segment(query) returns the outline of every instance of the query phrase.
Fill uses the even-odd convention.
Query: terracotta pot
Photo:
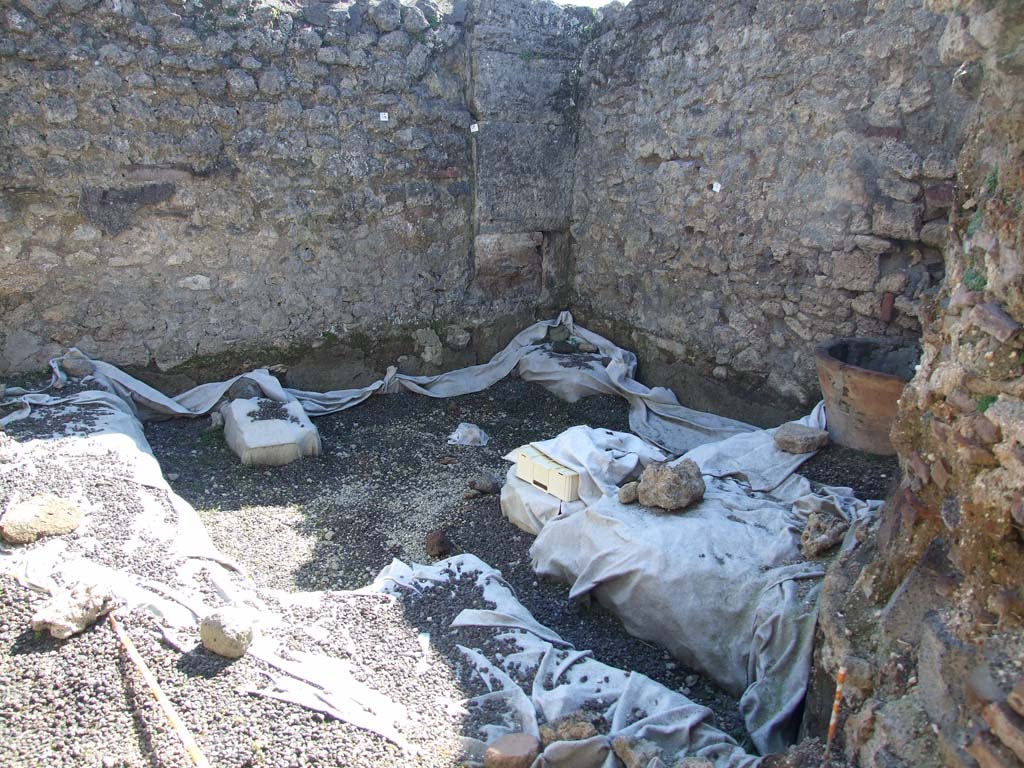
[[[834,442],[847,447],[875,454],[892,455],[895,451],[890,440],[890,432],[897,408],[897,402],[920,357],[920,347],[904,340],[860,338],[839,338],[823,342],[816,347],[815,353],[818,376],[825,403],[828,430]]]

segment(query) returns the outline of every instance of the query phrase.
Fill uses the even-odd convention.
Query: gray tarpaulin
[[[396,712],[327,657],[281,657],[274,639],[274,627],[286,622],[231,563],[216,551],[193,509],[169,490],[135,417],[198,416],[214,409],[240,377],[256,383],[267,398],[280,402],[297,401],[311,417],[351,408],[372,395],[409,391],[437,398],[481,391],[514,371],[570,400],[596,393],[617,394],[629,402],[632,436],[585,429],[539,445],[585,475],[584,501],[561,505],[512,479],[502,495],[521,498],[525,528],[541,532],[532,552],[538,571],[572,581],[574,597],[591,592],[619,613],[630,632],[663,644],[743,698],[748,725],[760,749],[781,745],[778,726],[798,701],[795,685],[764,685],[775,674],[806,679],[805,651],[813,621],[813,595],[801,585],[821,568],[800,562],[795,543],[808,507],[792,504],[810,489],[791,473],[805,458],[778,453],[765,430],[682,406],[669,389],[647,387],[634,380],[635,355],[576,325],[568,312],[528,327],[488,363],[433,376],[405,376],[390,369],[384,379],[362,389],[315,393],[286,388],[264,368],[224,382],[201,385],[171,399],[106,362],[92,361],[95,381],[111,392],[85,392],[68,398],[15,392],[4,404],[22,406],[0,422],[28,416],[34,407],[74,408],[85,402],[104,404],[109,416],[80,435],[74,450],[113,451],[132,468],[141,495],[151,488],[170,494],[174,520],[162,519],[155,502],[146,503],[152,518],[136,522],[166,548],[168,583],[155,585],[131,574],[107,573],[84,552],[68,551],[62,538],[0,553],[0,567],[45,590],[87,575],[115,583],[129,605],[145,607],[163,618],[168,635],[194,628],[198,615],[208,609],[198,582],[209,577],[228,603],[250,606],[264,630],[250,652],[281,672],[264,693],[318,708],[402,743]],[[623,508],[611,495],[616,485],[648,463],[691,452],[710,480],[708,497],[698,510],[683,516],[655,516],[638,508]],[[708,731],[699,707],[673,692],[669,709],[644,726],[684,750],[690,737],[694,744],[721,744],[721,733]],[[553,355],[543,343],[549,329],[560,325],[599,349],[595,355]],[[596,760],[585,759],[576,746],[550,748],[541,765],[614,765],[605,745],[590,745]],[[748,765],[751,760],[729,746],[714,757],[718,767]],[[622,690],[646,697],[656,683],[625,675]],[[78,349],[52,363],[56,385],[64,380],[60,364],[88,360]],[[666,593],[687,611],[665,611]],[[540,708],[553,707],[534,690],[532,701]],[[684,736],[673,723],[683,730],[700,724],[698,735]],[[554,638],[534,631],[537,640],[559,645]],[[544,658],[546,650],[523,649]],[[844,498],[842,508],[858,515]],[[755,492],[772,488],[773,497]],[[821,422],[820,410],[808,418]]]
[[[239,378],[246,378],[258,385],[267,398],[281,402],[298,400],[310,416],[318,416],[355,406],[374,394],[407,391],[438,398],[468,394],[485,389],[517,370],[525,380],[536,381],[571,401],[590,394],[619,394],[630,403],[630,428],[648,441],[677,455],[698,445],[753,430],[751,425],[681,406],[672,391],[661,387],[649,388],[632,379],[637,363],[634,354],[575,324],[570,312],[562,312],[556,319],[538,322],[517,334],[505,348],[486,363],[431,376],[409,376],[389,369],[385,378],[364,388],[318,393],[286,388],[264,368],[221,382],[200,385],[171,399],[107,362],[93,361],[96,379],[134,405],[139,418],[170,415],[197,416],[211,411]],[[574,361],[587,356],[573,355],[571,360],[552,355],[542,345],[549,329],[560,325],[600,350],[585,366]],[[65,358],[88,359],[81,351],[71,350]],[[605,366],[597,362],[602,357],[608,361]],[[54,360],[55,367],[63,360]]]
[[[336,596],[391,592],[396,585],[448,579],[447,570],[475,574],[494,610],[465,609],[456,616],[452,626],[492,627],[519,650],[510,654],[505,643],[500,654],[467,647],[459,649],[491,691],[482,697],[505,706],[494,708],[496,721],[485,725],[486,740],[469,739],[465,763],[476,766],[486,743],[510,729],[501,712],[516,711],[519,726],[537,734],[539,721],[555,719],[587,705],[602,707],[611,732],[583,741],[554,741],[534,764],[534,768],[616,768],[622,764],[611,750],[613,737],[643,740],[656,748],[669,766],[678,755],[693,754],[708,758],[716,768],[753,768],[760,762],[712,725],[712,711],[644,676],[609,667],[593,659],[588,651],[577,651],[529,615],[494,570],[469,554],[424,567],[393,561],[370,586],[354,593],[261,590],[214,547],[195,510],[168,487],[140,426],[126,402],[109,393],[89,391],[65,397],[30,396],[37,411],[26,419],[56,411],[70,419],[59,434],[6,447],[0,457],[0,472],[33,472],[38,461],[91,455],[130,484],[140,504],[129,506],[131,518],[117,521],[128,537],[108,535],[109,526],[95,526],[101,514],[84,487],[63,489],[83,508],[83,521],[76,537],[55,537],[22,547],[0,547],[0,572],[11,574],[28,587],[51,593],[80,582],[107,585],[129,609],[150,611],[170,645],[184,652],[196,644],[199,618],[223,603],[250,613],[257,635],[248,653],[268,666],[266,685],[245,690],[322,712],[378,734],[403,748],[414,765],[416,750],[405,730],[413,727],[406,707],[381,693],[349,659],[295,647],[295,638],[345,630],[331,626],[324,617],[311,624],[309,608],[324,605]],[[160,563],[159,576],[135,571],[134,560],[122,556],[140,547]],[[532,673],[532,686],[520,687],[510,673],[514,665],[518,678]],[[133,563],[119,570],[105,563],[117,561]]]
[[[701,446],[686,455],[699,463],[708,489],[702,502],[677,514],[617,502],[616,487],[659,456],[657,449],[630,435],[575,426],[555,439],[533,444],[551,457],[587,475],[581,479],[581,501],[567,504],[517,479],[510,468],[501,499],[503,512],[517,526],[538,536],[530,551],[536,573],[569,582],[572,600],[591,595],[617,615],[631,634],[662,646],[687,665],[702,671],[739,700],[749,733],[762,754],[779,751],[792,740],[810,669],[819,582],[824,564],[802,560],[799,538],[810,512],[834,505],[849,521],[865,518],[877,504],[858,501],[847,488],[812,492],[809,482],[792,471],[810,455],[794,456],[775,449],[771,430],[759,430]],[[802,421],[808,424],[824,424],[820,407]],[[750,484],[773,486],[772,494],[755,490]]]

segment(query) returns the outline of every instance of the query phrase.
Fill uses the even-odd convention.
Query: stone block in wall
[[[919,237],[921,241],[926,245],[938,248],[943,248],[947,242],[949,225],[947,219],[937,219],[926,223],[922,226]]]
[[[862,291],[872,291],[879,278],[879,260],[877,255],[858,250],[836,253],[833,259],[833,283],[835,287],[849,290]]]
[[[499,298],[515,292],[539,293],[542,270],[542,255],[543,235],[539,232],[521,233],[485,234],[476,237],[474,243],[474,263],[475,269],[474,286],[484,297]]]
[[[919,204],[906,203],[888,200],[883,202],[877,203],[873,206],[872,230],[877,235],[905,240],[917,240],[920,230],[921,208]]]
[[[500,122],[483,122],[476,137],[477,179],[476,207],[480,232],[527,231],[564,230],[568,225],[571,201],[572,156],[573,136],[571,127],[563,126]]]
[[[512,52],[489,50],[474,50],[472,57],[474,78],[471,105],[474,114],[481,120],[496,117],[530,123],[564,123],[573,101],[572,74],[577,61],[556,56],[546,56],[527,50]]]

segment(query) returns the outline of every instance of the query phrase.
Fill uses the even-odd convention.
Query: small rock
[[[467,485],[471,489],[477,490],[482,494],[495,494],[500,492],[501,484],[493,477],[486,475],[481,475],[468,481]]]
[[[166,478],[169,482],[173,482],[177,481],[180,477],[179,473],[171,472],[166,474]]]
[[[81,523],[81,510],[74,504],[53,494],[40,494],[10,507],[0,520],[0,536],[11,544],[29,544],[45,536],[62,535],[74,531]]]
[[[439,459],[439,463],[443,465],[452,465],[457,463],[457,458],[450,456],[444,456]]]
[[[207,650],[229,659],[236,659],[244,656],[253,639],[253,630],[251,622],[247,614],[237,609],[223,608],[209,614],[203,618],[200,628],[200,637],[203,645]]]
[[[541,745],[545,748],[556,741],[579,741],[588,739],[598,735],[599,731],[594,721],[602,716],[597,713],[576,710],[554,720],[550,723],[540,726]]]
[[[83,631],[116,607],[117,602],[112,592],[106,587],[78,582],[72,589],[54,595],[33,614],[31,624],[33,631],[49,631],[52,637],[59,639],[65,639]]]
[[[581,341],[577,347],[578,351],[585,353],[592,354],[597,353],[599,350],[597,346],[585,341]]]
[[[95,365],[88,359],[84,357],[74,356],[65,356],[60,363],[61,367],[67,375],[76,378],[82,378],[91,375],[95,372]]]
[[[215,411],[210,413],[210,423],[203,431],[206,433],[214,432],[223,429],[224,425],[224,416],[219,412]]]
[[[548,340],[553,343],[562,342],[567,342],[570,337],[570,332],[565,326],[561,325],[549,328],[547,335]]]
[[[491,744],[487,749],[484,756],[484,768],[529,768],[540,753],[540,743],[536,737],[523,733],[512,733],[501,737]]]
[[[442,559],[449,556],[452,551],[452,543],[443,529],[437,529],[427,534],[425,547],[428,556],[437,559]]]
[[[471,489],[464,492],[462,498],[465,500],[470,500],[478,498],[484,495],[479,490]]]
[[[789,422],[777,428],[773,436],[776,447],[783,451],[794,454],[811,453],[829,444],[829,435],[827,431],[809,427],[796,422]]]
[[[971,312],[970,319],[973,324],[1003,343],[1009,341],[1021,328],[1021,324],[1017,322],[1011,317],[997,304],[989,302],[975,306]]]
[[[642,739],[635,739],[620,736],[612,740],[612,747],[615,754],[625,764],[626,768],[646,768],[654,760],[660,758],[661,750],[652,742]]]
[[[699,677],[694,674],[686,676],[684,681],[686,686],[692,688],[696,686],[699,681]]]
[[[263,392],[257,384],[248,378],[242,377],[231,384],[226,393],[226,399],[230,401],[241,399],[263,398]]]
[[[841,542],[849,526],[848,522],[837,515],[816,511],[811,512],[801,536],[801,551],[805,558],[810,559],[816,558],[830,550]]]
[[[571,344],[566,341],[557,341],[552,344],[552,351],[557,354],[572,354],[577,351]]]
[[[640,478],[638,488],[638,499],[643,506],[657,507],[670,511],[682,509],[702,499],[705,491],[705,485],[699,468],[693,460],[685,459],[674,465],[651,465],[646,468]]]
[[[323,535],[323,540],[329,542],[334,540],[335,536],[335,532],[332,530],[327,530]]]
[[[634,504],[638,499],[638,495],[639,481],[632,481],[625,484],[618,489],[618,499],[621,504]]]
[[[471,333],[466,329],[459,326],[450,326],[446,332],[445,338],[447,345],[453,349],[458,350],[464,349],[469,346],[472,339]]]

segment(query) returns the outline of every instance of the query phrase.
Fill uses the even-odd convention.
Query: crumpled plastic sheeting
[[[461,422],[457,427],[447,438],[448,445],[477,446],[486,446],[491,438],[477,425],[465,422]]]
[[[467,573],[475,574],[486,600],[495,603],[494,610],[464,610],[453,620],[452,627],[472,626],[507,630],[496,637],[514,642],[520,650],[490,659],[478,650],[459,648],[491,690],[476,701],[499,701],[503,708],[515,712],[523,731],[539,737],[538,715],[549,723],[586,706],[600,708],[610,725],[609,733],[580,741],[557,741],[548,746],[533,764],[535,768],[568,768],[586,766],[618,768],[621,764],[610,748],[615,737],[650,741],[662,750],[662,761],[668,765],[685,755],[705,757],[717,768],[754,768],[761,760],[742,751],[730,736],[714,727],[711,711],[641,674],[613,668],[593,659],[589,651],[577,651],[551,630],[537,623],[501,578],[502,574],[468,553],[429,565],[407,565],[397,560],[381,572],[372,584],[360,591],[396,594],[398,585],[416,588],[418,583],[439,583]],[[511,729],[494,724],[488,729],[487,740],[492,741]],[[532,675],[532,684],[527,692],[513,680],[517,676]],[[486,745],[478,740],[471,751],[481,756]],[[644,716],[633,720],[637,710]]]
[[[677,515],[619,503],[613,487],[620,474],[601,461],[578,459],[601,454],[603,431],[574,428],[543,444],[547,455],[564,463],[577,463],[591,477],[585,487],[606,489],[606,493],[570,506],[516,478],[512,469],[502,493],[502,510],[515,525],[538,535],[530,551],[536,573],[571,583],[571,600],[592,596],[619,616],[629,633],[660,644],[686,664],[702,671],[733,695],[739,696],[748,731],[762,755],[782,749],[792,740],[797,713],[809,676],[819,581],[824,572],[823,564],[803,561],[799,548],[800,534],[811,511],[832,505],[852,522],[867,518],[880,503],[858,501],[848,489],[826,489],[814,494],[807,479],[793,474],[795,458],[774,448],[771,429],[731,438],[689,452],[702,464],[707,488],[703,501]],[[767,478],[777,486],[771,495],[750,489],[749,477]],[[749,467],[735,461],[725,446],[734,441],[745,446]],[[774,470],[777,452],[783,468]],[[807,420],[818,419],[819,408]]]
[[[286,388],[266,369],[258,369],[222,382],[200,385],[171,399],[105,361],[92,361],[95,380],[130,403],[139,419],[167,416],[200,416],[212,410],[237,380],[244,378],[256,384],[267,398],[280,402],[299,401],[309,416],[318,416],[353,407],[373,395],[407,391],[438,398],[469,394],[486,389],[516,370],[525,380],[538,382],[562,397],[572,399],[593,394],[617,394],[629,401],[631,431],[676,456],[698,445],[750,431],[755,428],[738,421],[683,407],[671,390],[659,387],[649,388],[633,379],[637,363],[635,355],[575,323],[570,312],[561,312],[556,319],[538,322],[518,333],[506,347],[486,363],[430,376],[409,376],[388,368],[385,378],[364,388],[318,393]],[[588,358],[584,355],[553,356],[542,345],[550,328],[564,325],[571,333],[597,347],[600,354],[583,366],[570,361]],[[72,349],[63,357],[51,361],[55,380],[64,376],[60,369],[60,362],[90,360],[80,350]],[[610,361],[603,368],[598,361],[603,357]]]

